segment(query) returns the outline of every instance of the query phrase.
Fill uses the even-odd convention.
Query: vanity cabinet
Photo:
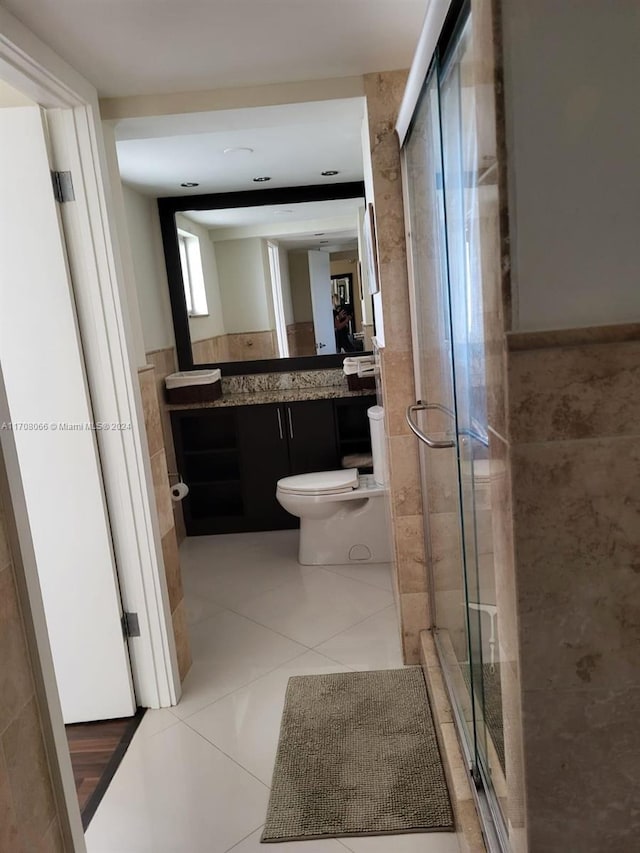
[[[286,476],[320,470],[328,470],[339,467],[338,449],[335,434],[335,420],[332,400],[313,401],[247,406],[238,408],[237,417],[239,444],[242,449],[242,474],[245,517],[253,530],[291,528],[297,526],[298,520],[282,509],[275,496],[277,481]]]
[[[244,516],[242,481],[241,454],[238,438],[236,410],[232,408],[222,409],[175,411],[171,413],[172,426],[178,470],[191,491],[183,502],[185,525],[189,534],[202,534],[243,530],[241,523]]]
[[[198,409],[173,410],[171,416],[178,469],[191,492],[183,502],[186,531],[191,535],[292,528],[298,526],[298,520],[281,508],[275,497],[277,481],[285,476],[340,468],[344,452],[365,451],[370,446],[366,409],[375,403],[375,396]]]

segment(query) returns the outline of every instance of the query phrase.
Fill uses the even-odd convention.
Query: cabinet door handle
[[[291,411],[290,407],[287,407],[287,411],[289,430],[289,435],[292,440],[294,437],[294,433],[293,428]]]
[[[283,429],[281,411],[279,407],[277,409],[277,413],[279,432],[279,436],[282,441],[284,437]]]

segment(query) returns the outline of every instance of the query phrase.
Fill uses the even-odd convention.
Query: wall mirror
[[[365,211],[364,188],[361,182],[163,198],[158,203],[179,364],[182,370],[214,364],[229,374],[338,366],[346,354],[370,352],[374,326],[372,301],[360,265]]]

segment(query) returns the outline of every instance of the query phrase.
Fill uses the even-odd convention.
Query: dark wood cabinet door
[[[261,530],[291,528],[298,526],[298,519],[286,512],[276,500],[276,482],[290,473],[289,462],[288,435],[285,423],[285,413],[281,405],[266,404],[238,407],[237,412],[238,438],[241,459],[243,500],[247,530]]]
[[[336,469],[340,467],[337,443],[333,399],[287,403],[282,405],[289,448],[290,474],[297,474]]]

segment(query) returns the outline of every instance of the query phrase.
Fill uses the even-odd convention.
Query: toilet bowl
[[[385,487],[383,445],[378,434],[383,428],[383,412],[379,406],[369,410],[374,468],[374,475],[359,475],[357,468],[318,472],[287,477],[278,481],[276,492],[277,500],[285,510],[300,519],[299,562],[303,565],[338,565],[352,563],[379,563],[390,562],[391,558],[385,502]]]

